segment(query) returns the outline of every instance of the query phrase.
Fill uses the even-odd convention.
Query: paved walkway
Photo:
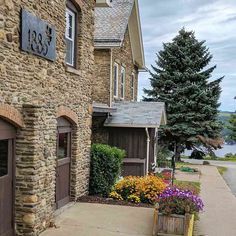
[[[203,200],[205,205],[204,212],[200,214],[200,221],[197,221],[196,225],[195,236],[236,236],[236,198],[231,191],[219,173],[216,167],[212,166],[196,166],[201,172],[200,178],[201,186],[201,196]],[[188,177],[186,174],[186,181]]]
[[[218,161],[212,160],[214,161],[209,161],[211,165],[216,166],[222,166],[227,168],[227,170],[224,174],[223,177],[233,193],[236,197],[236,162],[224,161]],[[185,161],[195,164],[202,164],[203,161],[201,160],[189,159]]]
[[[56,225],[60,228],[52,228],[41,234],[41,236],[152,236],[153,209],[149,208],[141,208],[121,206],[104,205],[100,204],[77,203],[57,218]]]

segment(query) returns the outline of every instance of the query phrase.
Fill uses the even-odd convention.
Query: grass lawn
[[[186,162],[176,162],[176,168],[178,169],[182,167],[188,167],[186,166],[190,167],[195,165],[199,165],[198,164],[194,164]]]
[[[221,161],[225,161],[236,162],[236,158],[204,158],[204,160],[212,160]]]
[[[225,161],[236,162],[236,158],[234,157],[230,158],[232,157],[224,158],[217,157],[215,158],[208,157],[210,158],[205,158],[202,160],[210,160],[221,161]],[[186,156],[182,156],[181,159],[187,160],[190,158]]]
[[[179,188],[182,189],[187,189],[193,192],[195,192],[193,193],[199,195],[201,187],[200,184],[200,182],[194,182],[186,181],[178,180],[174,180],[174,185]]]
[[[221,175],[223,175],[227,170],[227,168],[225,167],[217,167],[218,170]]]

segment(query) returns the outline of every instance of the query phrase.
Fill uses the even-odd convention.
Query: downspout
[[[147,137],[147,157],[146,172],[146,176],[149,172],[149,160],[150,146],[150,136],[148,130],[148,128],[145,128],[146,133]]]
[[[112,97],[113,99],[112,94],[113,79],[113,51],[111,47],[110,51],[111,55],[110,56],[110,97],[109,106],[112,107]]]
[[[154,162],[156,168],[157,165],[157,153],[158,139],[158,129],[156,126],[155,130],[155,134],[154,147]]]

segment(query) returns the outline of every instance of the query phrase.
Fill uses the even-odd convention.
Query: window
[[[70,158],[71,152],[71,134],[72,128],[71,130],[71,125],[65,118],[61,117],[57,119],[57,128],[58,132],[57,137],[57,156],[58,160],[64,159],[66,158]]]
[[[8,174],[8,140],[0,140],[0,177],[2,177]]]
[[[121,69],[121,98],[124,99],[125,95],[125,69],[123,66]]]
[[[66,158],[70,156],[70,134],[69,132],[67,133],[59,133],[58,136],[58,159],[61,159]]]
[[[135,99],[135,88],[134,90],[135,84],[135,77],[134,72],[131,76],[131,97],[133,102]]]
[[[117,99],[118,95],[118,64],[115,63],[114,66],[114,76],[113,74],[114,78],[114,79],[113,83],[114,81],[113,90],[114,97],[116,97]]]
[[[66,40],[66,63],[69,65],[74,67],[75,65],[75,42],[76,24],[76,16],[75,12],[74,12],[68,8],[66,8],[66,32],[65,36]]]

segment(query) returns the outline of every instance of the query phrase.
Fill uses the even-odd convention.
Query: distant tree
[[[230,125],[227,127],[229,128],[231,132],[230,134],[230,138],[234,141],[236,141],[236,114],[231,114],[231,116],[229,122]],[[236,98],[236,97],[234,98],[235,100]]]
[[[150,80],[151,84],[151,89],[144,89],[144,93],[148,96],[142,98],[146,101],[154,101],[165,102],[166,106],[168,124],[162,127],[161,132],[161,140],[170,144],[175,153],[175,159],[179,160],[181,152],[186,148],[191,149],[198,143],[204,143],[204,145],[211,145],[212,140],[219,140],[221,130],[222,126],[217,117],[219,104],[218,102],[221,92],[220,83],[223,77],[213,81],[209,82],[210,77],[216,66],[206,68],[212,58],[208,48],[204,45],[206,41],[198,41],[195,36],[194,32],[182,29],[177,36],[173,39],[171,43],[163,43],[164,49],[157,54],[156,66],[152,66],[153,71],[150,71],[151,76]]]
[[[236,141],[236,114],[231,114],[231,119],[230,117],[229,124],[230,124],[228,128],[229,128],[231,132],[230,134],[230,138],[234,141]]]

